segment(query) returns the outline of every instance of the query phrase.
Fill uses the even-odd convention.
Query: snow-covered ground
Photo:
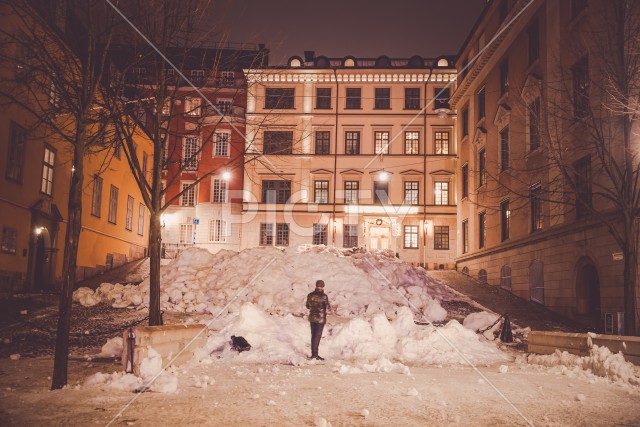
[[[482,336],[474,331],[492,324],[498,315],[479,310],[460,323],[455,320],[441,322],[448,317],[440,301],[470,301],[420,269],[401,262],[388,253],[354,252],[321,247],[304,247],[287,249],[259,248],[213,255],[203,250],[192,249],[161,269],[162,303],[164,310],[185,313],[209,325],[206,346],[195,350],[194,358],[182,366],[162,369],[162,361],[152,348],[143,364],[140,377],[122,373],[120,367],[85,360],[72,362],[73,386],[61,391],[47,392],[50,360],[18,359],[0,360],[0,416],[17,424],[108,424],[121,409],[126,409],[113,425],[199,424],[204,425],[383,425],[566,425],[640,424],[640,369],[605,349],[594,347],[587,358],[560,353],[548,356],[525,355],[493,340],[496,326]],[[316,280],[323,279],[333,308],[319,349],[326,362],[308,361],[310,333],[304,303]],[[148,303],[148,278],[139,285],[104,284],[95,291],[80,288],[73,297],[84,306],[104,302],[123,308],[145,309]],[[230,335],[242,335],[252,344],[252,350],[238,354],[229,347]],[[99,356],[119,354],[123,341],[116,337],[105,344]],[[28,410],[24,402],[47,409],[46,414]],[[440,326],[414,323],[436,321]],[[141,395],[132,390],[149,389]],[[136,283],[145,278],[137,274]]]

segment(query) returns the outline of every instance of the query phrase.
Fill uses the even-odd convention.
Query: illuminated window
[[[198,117],[201,115],[201,104],[202,100],[199,98],[186,97],[185,100],[185,113],[187,116]]]
[[[182,193],[180,197],[181,201],[180,206],[195,206],[195,186],[190,186],[193,184],[190,182],[182,182],[181,187]]]
[[[230,136],[230,132],[215,132],[215,140],[214,157],[229,157],[229,152],[230,142],[229,144]]]
[[[418,225],[404,225],[404,249],[418,249]]]
[[[329,181],[325,180],[321,180],[317,181],[314,181],[314,203],[321,204],[325,204],[329,202]]]
[[[209,242],[226,242],[226,228],[227,226],[226,221],[219,219],[211,219],[209,222]]]
[[[504,241],[510,239],[510,216],[511,214],[508,200],[504,200],[506,201],[501,202],[500,206],[501,222],[501,240]]]
[[[435,154],[447,155],[449,154],[450,136],[450,131],[435,131],[434,134]]]
[[[55,161],[56,153],[51,147],[45,146],[44,152],[44,156],[42,170],[41,192],[50,196],[52,195],[54,174]]]
[[[389,131],[375,131],[374,134],[375,150],[375,154],[389,154]]]
[[[405,131],[405,145],[404,143],[405,154],[414,155],[419,153],[419,131]]]
[[[449,205],[449,182],[435,182],[434,194],[435,200],[435,205]]]
[[[417,205],[419,200],[419,181],[404,181],[404,204]]]
[[[183,141],[183,170],[197,170],[198,166],[199,137],[195,136],[186,136]]]
[[[218,179],[212,178],[212,203],[227,203],[227,181],[223,179]]]
[[[360,154],[360,131],[347,131],[345,134],[345,154],[349,155],[353,155]]]
[[[359,181],[344,181],[344,200],[345,204],[359,204]]]

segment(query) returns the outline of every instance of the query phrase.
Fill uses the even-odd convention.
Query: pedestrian
[[[322,334],[326,321],[326,316],[327,310],[330,310],[330,306],[328,298],[324,291],[324,287],[325,285],[323,280],[317,280],[315,290],[307,295],[306,306],[310,311],[309,318],[311,333],[311,355],[308,359],[325,360],[318,353],[318,349]]]

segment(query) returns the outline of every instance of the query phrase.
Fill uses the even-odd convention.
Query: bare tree
[[[72,296],[76,279],[76,264],[82,220],[82,193],[84,182],[84,159],[92,150],[101,149],[107,131],[107,117],[99,99],[100,89],[107,66],[106,48],[110,42],[111,32],[110,13],[100,1],[39,2],[12,0],[7,5],[20,31],[0,30],[2,41],[0,52],[6,68],[0,91],[0,99],[3,104],[17,106],[29,113],[32,118],[32,132],[43,137],[54,137],[68,143],[72,152],[73,169],[69,186],[68,219],[66,234],[52,385],[52,389],[62,388],[67,382],[67,375]]]
[[[127,41],[127,46],[117,46],[112,49],[113,56],[119,58],[121,75],[113,80],[104,95],[115,128],[144,201],[150,211],[149,237],[150,275],[149,325],[162,325],[160,303],[161,214],[184,194],[212,175],[220,172],[219,166],[206,170],[197,166],[203,152],[212,148],[216,141],[215,136],[222,123],[229,124],[233,132],[244,138],[244,130],[235,126],[229,117],[244,118],[243,102],[245,86],[238,74],[230,78],[221,71],[238,69],[239,63],[249,67],[265,59],[263,53],[209,41],[223,39],[224,35],[210,28],[204,31],[203,17],[211,16],[209,2],[198,0],[181,1],[169,0],[147,8],[149,2],[138,0],[116,10],[129,27],[123,34]],[[148,138],[153,142],[154,152],[150,169],[136,154],[136,140],[141,137]],[[231,154],[224,167],[238,168],[241,173],[244,151]],[[190,185],[176,189],[183,173],[193,174]],[[223,105],[215,102],[216,94],[223,90],[228,101]],[[194,140],[184,137],[198,135]]]

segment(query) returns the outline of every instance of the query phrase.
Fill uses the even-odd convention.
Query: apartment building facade
[[[188,78],[189,82],[175,75],[174,80],[176,85],[169,89],[173,99],[163,110],[167,130],[163,174],[166,188],[165,201],[168,205],[162,217],[162,232],[164,256],[173,257],[184,248],[196,245],[215,253],[221,249],[240,250],[244,150],[245,133],[246,84],[242,70],[247,66],[266,64],[268,60],[268,52],[263,45],[231,47],[227,45],[223,48],[197,49],[189,53],[194,59],[183,62],[183,74]]]
[[[56,289],[61,277],[68,213],[69,185],[75,171],[73,163],[73,146],[62,136],[36,120],[32,114],[17,102],[0,106],[0,226],[3,230],[0,251],[0,293],[9,294],[14,291],[39,291]],[[79,280],[126,262],[146,255],[148,214],[137,187],[131,178],[127,163],[120,156],[112,157],[113,141],[105,141],[104,147],[98,147],[84,159],[83,213],[76,274]],[[63,122],[66,118],[56,111],[60,95],[53,80],[46,82],[37,74],[36,65],[31,66],[29,48],[35,29],[42,21],[19,18],[18,13],[29,13],[32,18],[39,15],[44,17],[57,16],[49,20],[60,42],[82,30],[64,2],[28,3],[2,6],[3,47],[11,50],[2,54],[14,59],[5,61],[0,71],[5,90],[12,87],[27,97],[31,91],[21,89],[31,85],[34,94],[46,87],[42,104],[32,103],[31,108],[45,106]],[[138,150],[152,156],[153,149],[149,141],[139,140]]]
[[[600,78],[597,54],[589,58],[597,49],[585,35],[603,28],[603,18],[611,13],[607,8],[614,3],[577,0],[564,2],[544,1],[494,0],[488,4],[462,48],[457,63],[459,74],[457,90],[452,97],[452,105],[458,112],[459,163],[456,172],[458,176],[458,269],[482,281],[502,288],[601,331],[624,311],[621,250],[593,210],[613,215],[606,201],[591,195],[597,186],[609,187],[595,150],[585,142],[590,138],[582,113],[598,108],[594,89]],[[577,191],[566,183],[572,180],[580,181]],[[556,168],[558,155],[563,156],[564,168]]]
[[[390,250],[403,260],[432,268],[452,268],[454,264],[456,237],[455,118],[449,109],[448,97],[455,87],[456,72],[451,58],[426,59],[419,57],[394,59],[384,56],[376,58],[329,58],[305,51],[305,58],[292,57],[286,66],[246,69],[245,74],[248,81],[242,247],[318,244],[340,247]]]

